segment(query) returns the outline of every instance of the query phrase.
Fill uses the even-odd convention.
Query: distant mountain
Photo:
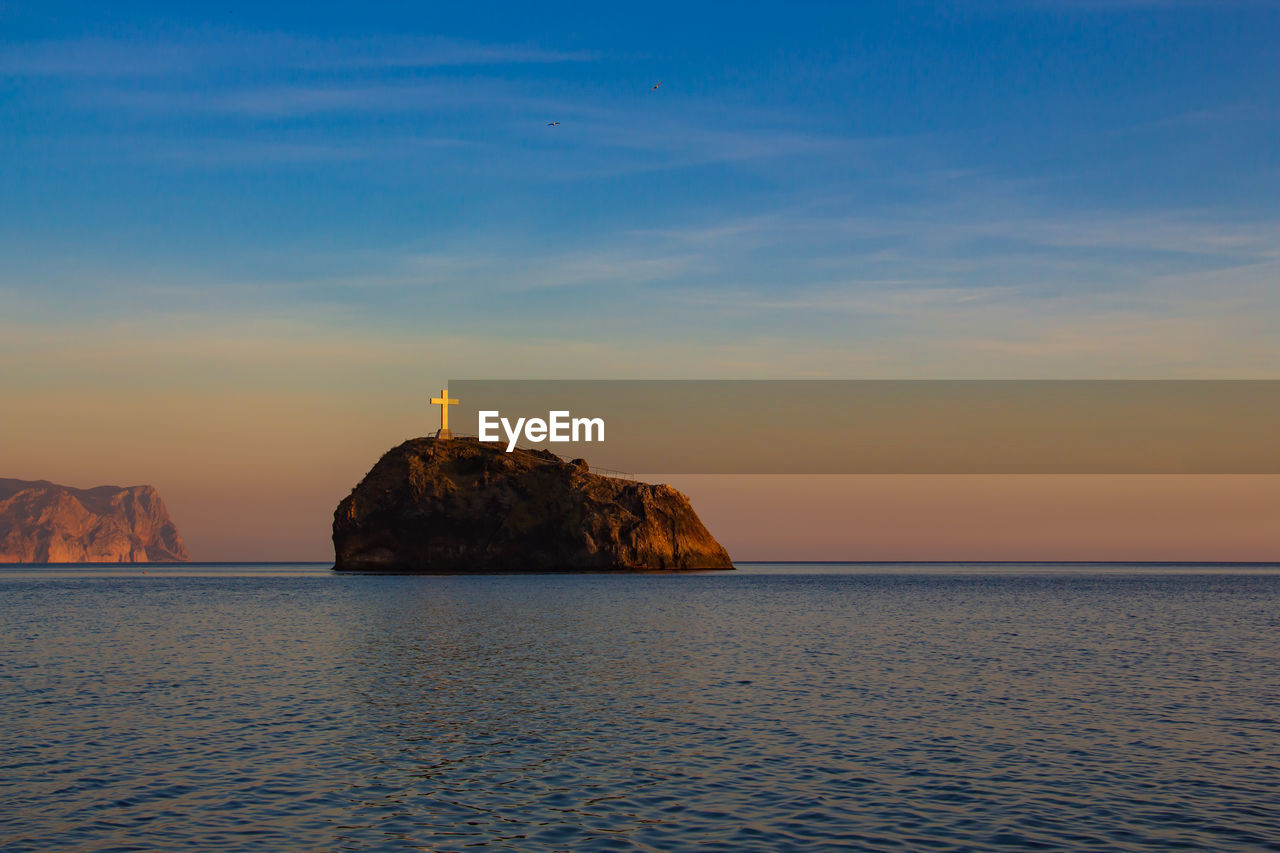
[[[29,481],[0,478],[0,563],[31,562],[176,562],[190,559],[186,549],[156,490],[150,486],[117,487],[107,486],[81,490],[44,481]]]

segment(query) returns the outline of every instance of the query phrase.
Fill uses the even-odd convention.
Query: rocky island
[[[566,461],[547,451],[504,448],[465,438],[409,440],[387,452],[334,512],[335,569],[350,571],[462,573],[584,571],[672,571],[734,568],[729,556],[701,522],[685,496],[670,486],[649,484],[591,473],[583,460]]]
[[[156,490],[150,486],[117,487],[105,486],[88,489],[77,489],[45,481],[30,481],[0,478],[0,563],[127,562],[169,562],[189,560],[188,553]]]

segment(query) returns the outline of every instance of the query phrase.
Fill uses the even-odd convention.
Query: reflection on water
[[[219,577],[0,575],[0,840],[5,849],[457,849],[478,845],[515,849],[979,849],[1280,849],[1280,577],[1271,575],[855,574],[821,573],[604,576],[352,577],[303,572],[253,577],[228,571]]]

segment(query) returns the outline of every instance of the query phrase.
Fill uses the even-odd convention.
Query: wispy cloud
[[[147,140],[138,144],[150,161],[200,169],[235,168],[267,169],[284,166],[315,167],[341,163],[380,162],[388,156],[407,158],[428,156],[434,152],[479,145],[465,140],[425,136],[397,136],[378,140],[375,145],[367,141],[333,142],[298,140],[206,139],[194,144],[190,142]]]
[[[639,231],[637,237],[736,256],[749,251],[774,251],[787,246],[808,249],[798,261],[810,269],[865,268],[869,259],[893,260],[929,271],[928,280],[980,267],[984,264],[1026,258],[1047,270],[1056,264],[1092,261],[1108,266],[1139,270],[1159,262],[1184,265],[1193,262],[1204,268],[1220,269],[1264,263],[1280,258],[1280,221],[1222,222],[1206,211],[1166,211],[1124,214],[1105,211],[1048,211],[1001,197],[987,198],[965,186],[962,204],[945,198],[896,207],[881,206],[876,215],[825,214],[801,207],[678,229]]]
[[[260,70],[268,68],[321,72],[537,64],[592,61],[600,54],[582,49],[560,50],[529,44],[490,44],[456,39],[374,35],[364,38],[308,38],[282,33],[179,33],[168,39],[91,37],[18,44],[0,48],[0,75],[16,77],[120,78],[184,75],[227,68]]]
[[[890,146],[887,142],[774,126],[761,127],[752,111],[708,111],[697,101],[676,102],[659,114],[602,105],[580,94],[576,99],[505,79],[441,79],[407,81],[309,82],[198,89],[172,85],[97,85],[66,95],[78,110],[122,114],[152,130],[153,137],[116,135],[102,150],[136,150],[146,162],[217,166],[409,158],[421,153],[423,142],[469,148],[471,161],[454,163],[460,171],[508,174],[524,182],[579,182],[721,164],[750,168],[755,164],[802,159],[810,163],[832,159],[848,169]],[[341,126],[341,139],[330,128],[309,126],[310,119],[335,120],[350,116],[355,120]],[[382,119],[411,122],[414,133],[388,133]],[[238,156],[228,149],[265,152],[262,160]],[[545,128],[550,117],[563,122],[563,127]]]
[[[182,88],[103,88],[82,94],[77,100],[85,108],[109,107],[153,114],[206,114],[250,117],[290,117],[336,113],[410,113],[463,108],[469,108],[503,102],[514,103],[518,96],[512,87],[477,81],[432,81],[350,84],[323,83],[277,84],[263,86],[190,91]]]
[[[304,304],[322,325],[383,327],[412,337],[412,326],[447,316],[454,332],[592,341],[664,336],[707,340],[709,349],[726,343],[717,329],[737,329],[763,352],[795,342],[860,351],[878,341],[887,363],[920,363],[927,351],[934,369],[946,371],[946,352],[993,358],[1032,354],[1041,341],[1040,364],[1065,369],[1076,357],[1083,375],[1097,375],[1108,353],[1115,357],[1106,375],[1192,369],[1189,360],[1229,375],[1232,363],[1253,376],[1264,372],[1266,349],[1280,330],[1280,263],[1274,222],[1230,224],[1167,212],[1142,216],[1045,214],[998,218],[988,209],[986,222],[968,222],[964,210],[947,219],[935,210],[924,221],[886,217],[875,223],[875,239],[856,252],[849,247],[850,227],[864,239],[870,224],[838,216],[825,220],[811,211],[780,210],[768,215],[713,221],[663,232],[621,232],[608,239],[594,237],[541,246],[491,236],[433,250],[408,247],[309,257],[309,268],[287,278],[233,279],[210,270],[198,282],[182,270],[154,271],[128,295],[106,287],[104,310],[160,310],[194,313],[217,306],[222,310],[282,311]],[[1179,244],[1184,254],[1204,252],[1204,262],[1172,264],[1110,254],[1116,246],[1145,251]],[[960,251],[975,231],[1003,238]],[[1048,240],[1062,245],[1058,256],[1024,248]],[[1218,351],[1205,349],[1216,334],[1222,337]],[[1177,355],[1191,341],[1201,349]]]

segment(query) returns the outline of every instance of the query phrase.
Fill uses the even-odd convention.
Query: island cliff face
[[[517,449],[512,452],[471,439],[440,440],[419,437],[388,451],[334,512],[335,570],[429,572],[508,572],[733,569],[730,557],[697,517],[686,497],[675,489],[592,474],[584,461],[566,462],[551,452]]]
[[[81,490],[44,481],[28,481],[0,478],[0,563],[121,562],[168,562],[189,560],[188,553],[156,490],[150,486],[117,487],[107,486]]]

